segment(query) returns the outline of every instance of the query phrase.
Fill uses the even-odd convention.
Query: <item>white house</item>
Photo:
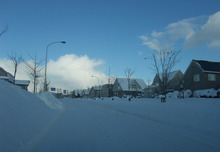
[[[122,97],[125,96],[130,95],[135,97],[139,95],[143,95],[142,94],[144,90],[147,86],[145,82],[141,79],[137,79],[133,78],[130,79],[126,78],[116,78],[116,79],[113,86],[113,92],[114,96]]]

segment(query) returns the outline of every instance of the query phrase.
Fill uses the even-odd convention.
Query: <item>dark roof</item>
[[[201,60],[193,60],[193,61],[198,63],[204,71],[216,72],[220,72],[220,62],[216,62]]]

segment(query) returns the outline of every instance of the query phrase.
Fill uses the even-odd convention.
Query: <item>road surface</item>
[[[180,152],[197,151],[203,152],[211,151],[213,152],[220,151],[220,149],[210,142],[204,140],[204,137],[200,138],[200,134],[195,134],[188,131],[184,128],[174,126],[168,123],[163,123],[153,118],[130,113],[128,110],[122,108],[118,108],[117,104],[110,106],[97,102],[82,101],[80,102],[64,102],[65,110],[58,112],[57,116],[52,120],[48,124],[42,132],[31,141],[24,151],[42,152],[46,151],[59,152],[93,152],[135,152],[158,151],[176,151]]]

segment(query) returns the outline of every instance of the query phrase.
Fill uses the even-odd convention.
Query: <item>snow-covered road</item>
[[[175,152],[193,152],[197,151],[202,152],[220,152],[220,99],[200,98],[168,99],[166,103],[162,103],[157,99],[133,99],[130,102],[126,99],[115,98],[115,100],[107,99],[102,100],[82,99],[73,99],[65,98],[60,100],[56,99],[53,95],[47,92],[35,95],[0,79],[0,152],[46,152],[50,151],[55,152],[89,152],[93,151],[98,152],[108,151],[119,152],[144,152],[148,151]]]
[[[65,109],[59,113],[55,119],[48,123],[48,126],[42,131],[41,135],[36,138],[34,142],[27,147],[25,151],[33,151],[38,152],[49,151],[58,152],[62,151],[69,152],[75,151],[80,152],[94,151],[98,152],[107,151],[132,151],[130,152],[141,151],[176,151],[181,152],[196,151],[205,152],[210,151],[214,152],[220,151],[220,147],[218,144],[219,140],[216,139],[209,130],[204,130],[200,128],[196,128],[187,124],[183,125],[182,119],[177,123],[173,122],[172,117],[168,119],[163,119],[158,115],[167,113],[170,111],[162,110],[156,114],[151,114],[155,107],[147,107],[151,105],[149,104],[109,101],[95,101],[85,100],[75,101],[68,100],[63,101]],[[168,115],[175,115],[175,119],[181,119],[178,114],[171,111]],[[167,105],[163,104],[165,110]]]

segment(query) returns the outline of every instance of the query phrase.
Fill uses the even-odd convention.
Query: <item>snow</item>
[[[46,105],[52,109],[63,110],[64,108],[63,104],[49,92],[43,92],[39,94],[38,97],[45,102]]]
[[[36,135],[40,133],[45,126],[47,126],[50,121],[56,116],[56,112],[50,108],[41,100],[36,96],[31,93],[24,90],[17,86],[3,80],[0,80],[0,152],[10,152],[17,151],[23,147],[31,143],[32,139],[36,138]]]
[[[20,85],[18,84],[23,85],[27,85],[28,86],[30,82],[29,80],[15,80],[15,84],[16,84]]]
[[[141,79],[131,78],[130,81],[131,86],[133,83],[134,82],[136,81],[141,88],[142,89],[136,89],[138,88],[133,89],[132,86],[130,89],[133,91],[141,91],[145,88],[147,87],[147,86],[143,80]],[[128,91],[128,79],[126,78],[118,78],[116,79],[120,85],[122,90],[127,91]]]
[[[216,97],[217,95],[217,91],[219,90],[211,89],[205,89],[203,90],[198,90],[194,92],[194,97]]]
[[[205,152],[210,151],[215,152],[220,151],[220,109],[220,100],[217,98],[186,98],[182,99],[168,98],[166,103],[161,103],[159,99],[137,99],[133,98],[130,102],[126,99],[114,98],[114,100],[107,98],[94,100],[92,99],[76,99],[64,98],[59,100],[55,98],[48,93],[44,93],[37,95],[32,94],[0,79],[0,151],[9,152],[17,152],[30,151],[34,152],[51,151],[61,151],[70,152],[75,151],[80,152],[97,151],[95,152],[110,151],[118,152],[125,151],[137,151],[141,152],[152,151],[174,151],[183,152],[194,151]]]

